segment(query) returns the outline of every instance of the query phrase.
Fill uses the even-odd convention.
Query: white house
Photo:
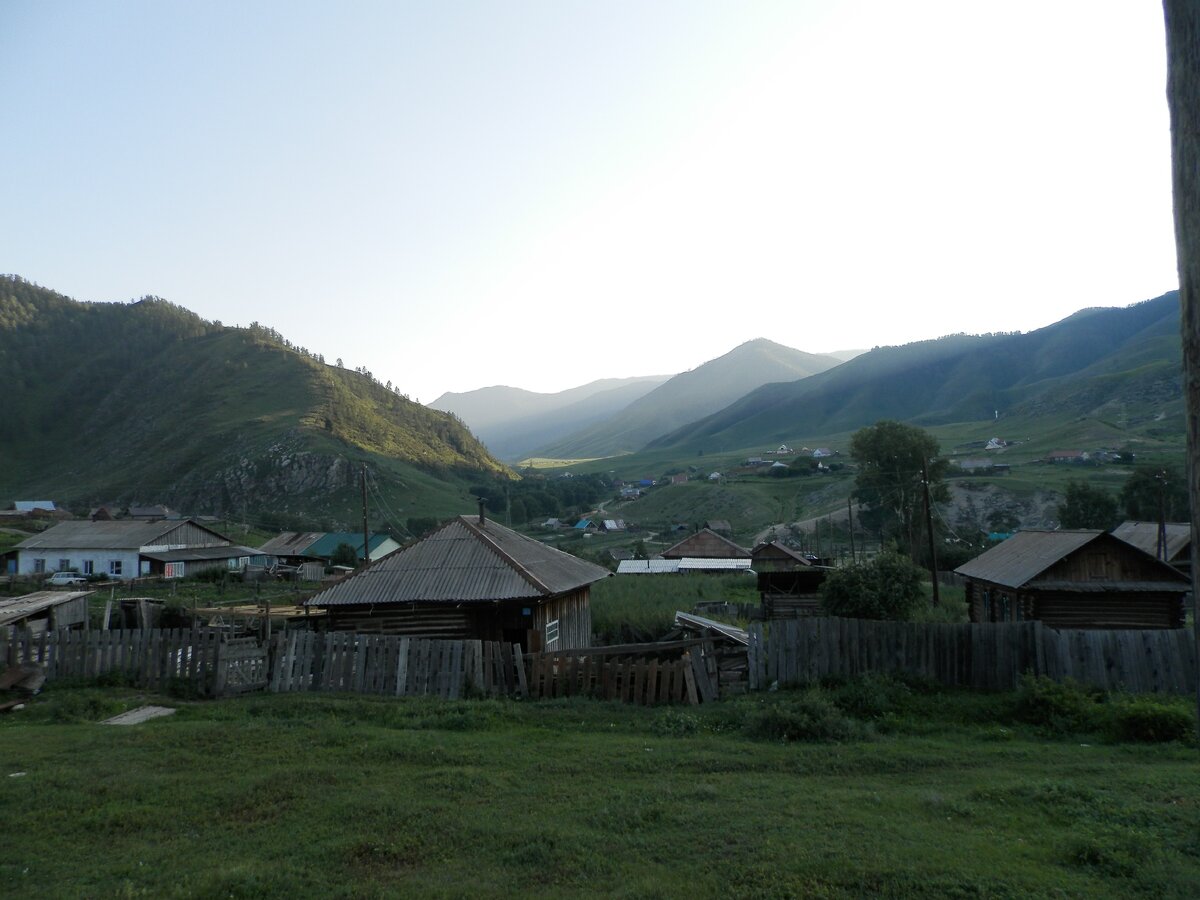
[[[240,569],[256,551],[234,545],[228,538],[191,520],[150,522],[130,520],[86,521],[62,522],[17,544],[18,556],[17,574],[35,577],[57,571],[76,571],[84,575],[107,575],[112,578],[127,580],[143,575],[162,574],[168,577],[182,577],[188,569],[220,567]]]

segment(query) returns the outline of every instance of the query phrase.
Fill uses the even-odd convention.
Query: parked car
[[[83,576],[76,572],[66,571],[60,571],[54,573],[46,580],[46,584],[53,586],[62,586],[81,585],[87,583],[87,579]]]

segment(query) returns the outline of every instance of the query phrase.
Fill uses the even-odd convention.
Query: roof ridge
[[[536,589],[547,596],[555,594],[549,587],[504,550],[498,544],[480,525],[470,522],[466,516],[460,515],[459,520],[469,531],[513,568],[520,575]]]

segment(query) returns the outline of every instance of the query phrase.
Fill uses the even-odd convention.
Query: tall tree
[[[1115,526],[1119,517],[1117,500],[1113,495],[1082,480],[1078,481],[1072,479],[1067,482],[1064,502],[1058,505],[1058,514],[1061,526],[1070,529],[1109,529]]]
[[[1126,517],[1134,520],[1153,521],[1158,519],[1161,509],[1168,522],[1183,522],[1189,520],[1187,483],[1182,472],[1173,466],[1137,466],[1129,476],[1122,488],[1120,495]]]
[[[858,464],[854,496],[866,508],[862,522],[868,527],[879,532],[885,537],[900,539],[913,558],[919,555],[923,498],[922,463],[928,463],[930,500],[943,502],[949,499],[949,492],[944,483],[947,462],[936,458],[941,448],[934,437],[921,429],[895,421],[883,420],[853,433],[849,450]]]
[[[1196,538],[1200,533],[1200,523],[1196,518],[1200,511],[1200,5],[1194,0],[1164,0],[1168,65],[1167,95],[1171,121],[1171,134],[1175,230],[1180,289],[1188,452],[1188,480],[1192,520],[1191,560],[1193,572],[1200,572],[1200,547]],[[1197,662],[1200,667],[1200,604],[1195,589],[1192,593]],[[1200,681],[1197,677],[1197,706],[1200,711]]]

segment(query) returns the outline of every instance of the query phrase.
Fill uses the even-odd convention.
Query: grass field
[[[1193,897],[1200,878],[1200,772],[1195,745],[1110,743],[1094,732],[1051,732],[1021,722],[1014,695],[972,695],[877,682],[804,692],[782,692],[695,708],[643,709],[580,700],[542,702],[387,700],[324,695],[259,695],[231,701],[180,704],[178,715],[127,728],[99,726],[95,720],[150,699],[129,689],[52,686],[28,708],[0,719],[0,802],[4,810],[5,851],[0,857],[0,893],[9,896],[296,897],[300,896],[937,897]]]
[[[667,575],[624,575],[608,578],[594,584],[591,589],[591,606],[594,643],[608,644],[655,641],[672,628],[676,610],[690,612],[696,603],[710,601],[759,604],[755,578],[750,575],[671,574]]]

